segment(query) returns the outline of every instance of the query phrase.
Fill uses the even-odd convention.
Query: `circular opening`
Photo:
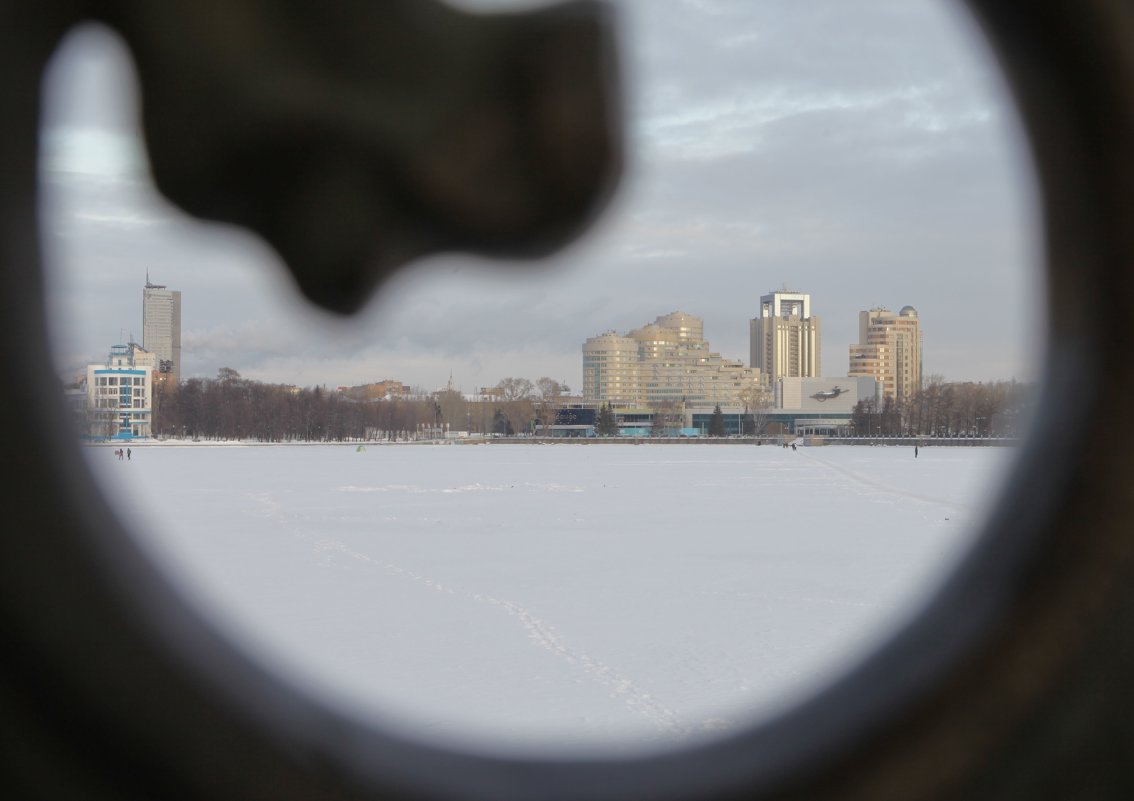
[[[547,635],[545,631],[541,634],[539,630],[540,628],[538,618],[533,624],[533,618],[529,617],[525,618],[524,615],[525,610],[522,609],[517,612],[509,612],[509,614],[516,618],[528,623],[532,623],[533,638],[538,639],[542,635],[547,642],[547,647],[554,648],[558,648],[558,643]],[[924,319],[929,316],[926,312],[926,307],[930,304],[917,301],[917,306],[921,312],[920,317]],[[623,678],[616,673],[611,676],[611,680],[616,683],[623,681]],[[702,146],[705,144],[701,142],[694,142],[692,143],[686,142],[684,146],[693,146],[695,151],[697,146]],[[640,692],[635,700],[643,706],[646,706]],[[442,270],[452,270],[451,262],[447,262],[443,267],[437,269]],[[575,657],[577,661],[585,661],[584,656],[576,654]],[[940,123],[940,119],[935,122],[930,119],[928,125],[932,126]],[[908,298],[904,297],[900,298],[898,302],[902,302]],[[902,314],[904,315],[909,307],[905,307],[907,308],[902,310]],[[487,601],[491,606],[492,602],[492,598]],[[907,154],[909,158],[913,158],[913,154]],[[600,664],[599,667],[600,671],[604,666]],[[632,690],[629,694],[634,695],[633,687]],[[840,104],[836,103],[836,108],[838,108]],[[939,254],[934,254],[939,258],[940,258]],[[421,576],[426,578],[427,580],[429,576]],[[814,684],[810,689],[808,690],[814,689]],[[751,719],[747,721],[751,724]],[[443,591],[442,587],[439,591]],[[641,322],[646,322],[646,319]],[[744,727],[742,724],[742,731]],[[679,119],[677,123],[680,123]],[[501,600],[500,598],[495,600]]]

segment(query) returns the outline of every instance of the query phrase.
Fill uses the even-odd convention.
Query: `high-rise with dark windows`
[[[180,381],[181,365],[181,291],[169,290],[166,286],[150,283],[148,276],[143,291],[143,347],[156,355],[158,379],[177,385]]]

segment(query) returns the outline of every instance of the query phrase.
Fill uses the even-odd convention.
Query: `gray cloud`
[[[142,181],[130,77],[122,53],[101,53],[91,33],[67,54],[44,133],[45,246],[54,267],[52,301],[61,361],[107,350],[122,327],[139,333],[141,285],[145,275],[183,291],[186,365],[206,376],[225,365],[262,380],[335,385],[388,377],[426,386],[443,385],[450,373],[468,389],[511,375],[553,375],[578,387],[583,339],[608,329],[627,330],[677,308],[702,316],[713,347],[727,357],[747,359],[747,327],[760,295],[785,283],[813,295],[813,308],[823,318],[824,372],[842,374],[861,308],[914,304],[924,321],[926,370],[955,379],[1021,378],[1034,372],[1039,297],[1032,189],[1012,114],[970,24],[947,6],[925,0],[661,3],[638,0],[622,3],[628,88],[629,174],[610,212],[589,236],[542,264],[494,268],[479,260],[450,255],[417,265],[391,281],[358,320],[345,323],[311,311],[300,302],[273,253],[251,236],[183,218]],[[511,7],[517,3],[464,1],[476,7]]]

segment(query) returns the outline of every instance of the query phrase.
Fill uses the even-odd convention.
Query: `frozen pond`
[[[917,459],[909,447],[802,447],[797,451],[749,445],[491,445],[453,445],[187,446],[134,446],[131,461],[117,461],[108,447],[87,449],[94,468],[159,564],[223,630],[285,675],[351,712],[397,720],[409,735],[512,751],[569,747],[601,752],[663,748],[730,729],[777,710],[827,679],[914,611],[971,541],[983,507],[1015,452],[997,448],[922,448]]]

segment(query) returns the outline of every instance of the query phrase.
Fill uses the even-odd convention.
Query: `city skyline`
[[[867,320],[874,322],[878,318],[902,320],[912,313],[918,345],[918,352],[914,362],[914,378],[899,379],[908,385],[914,380],[920,389],[921,377],[920,338],[916,309],[907,305],[897,314],[882,306],[858,312],[859,340],[848,344],[847,370],[826,371],[798,369],[807,359],[782,373],[764,371],[758,363],[756,324],[765,320],[780,320],[782,303],[784,318],[791,317],[794,324],[802,320],[815,325],[817,341],[818,317],[810,315],[810,294],[784,288],[761,296],[761,316],[750,320],[752,347],[748,363],[710,350],[710,341],[703,337],[704,320],[699,316],[678,310],[659,316],[652,322],[620,335],[612,329],[588,338],[582,343],[583,365],[581,380],[575,385],[566,384],[570,394],[595,401],[588,389],[589,372],[586,364],[589,346],[608,348],[605,339],[625,340],[635,362],[662,359],[661,351],[643,356],[641,349],[650,350],[647,334],[657,328],[663,337],[673,336],[672,343],[690,347],[684,357],[716,372],[725,371],[737,380],[751,368],[762,377],[758,383],[766,388],[772,386],[782,377],[830,378],[876,375],[856,366],[856,358],[860,358],[867,341]],[[151,283],[148,274],[143,290],[143,340],[141,348],[153,354],[155,375],[159,372],[170,374],[174,384],[180,383],[180,291]],[[323,385],[337,387],[360,387],[403,382],[396,376],[385,376],[351,385],[336,383]],[[465,395],[477,395],[481,385],[471,388],[455,386],[452,370],[446,385],[432,390],[461,388]],[[109,348],[138,347],[132,339],[128,342],[115,342]],[[628,398],[602,396],[601,401],[613,400],[624,401]],[[419,385],[404,385],[406,389],[430,389]],[[515,373],[500,377],[530,378]],[[885,369],[876,376],[882,382]],[[910,394],[909,390],[899,393],[903,398]],[[210,379],[214,375],[192,376]],[[272,383],[294,384],[287,380]],[[147,339],[152,340],[149,348],[146,344]],[[153,319],[147,324],[147,314]],[[83,367],[88,371],[93,364]]]
[[[807,288],[823,321],[822,372],[845,375],[848,347],[857,340],[857,312],[893,303],[912,303],[931,324],[923,370],[954,381],[1035,378],[1040,295],[1031,178],[995,73],[965,19],[941,4],[836,3],[682,4],[658,11],[636,0],[622,4],[629,169],[609,211],[590,235],[533,270],[487,269],[484,262],[456,255],[431,260],[395,276],[355,323],[304,309],[269,249],[241,231],[186,219],[162,202],[146,179],[125,59],[104,31],[80,32],[48,82],[54,102],[44,115],[42,176],[54,350],[61,367],[99,358],[120,334],[140,329],[135,289],[146,277],[184,292],[182,375],[211,377],[223,366],[257,380],[311,386],[357,385],[388,378],[433,390],[453,380],[468,390],[511,376],[550,376],[581,389],[578,343],[599,330],[628,330],[666,309],[688,309],[705,319],[705,337],[727,358],[748,360],[749,328],[761,295],[783,284]]]

